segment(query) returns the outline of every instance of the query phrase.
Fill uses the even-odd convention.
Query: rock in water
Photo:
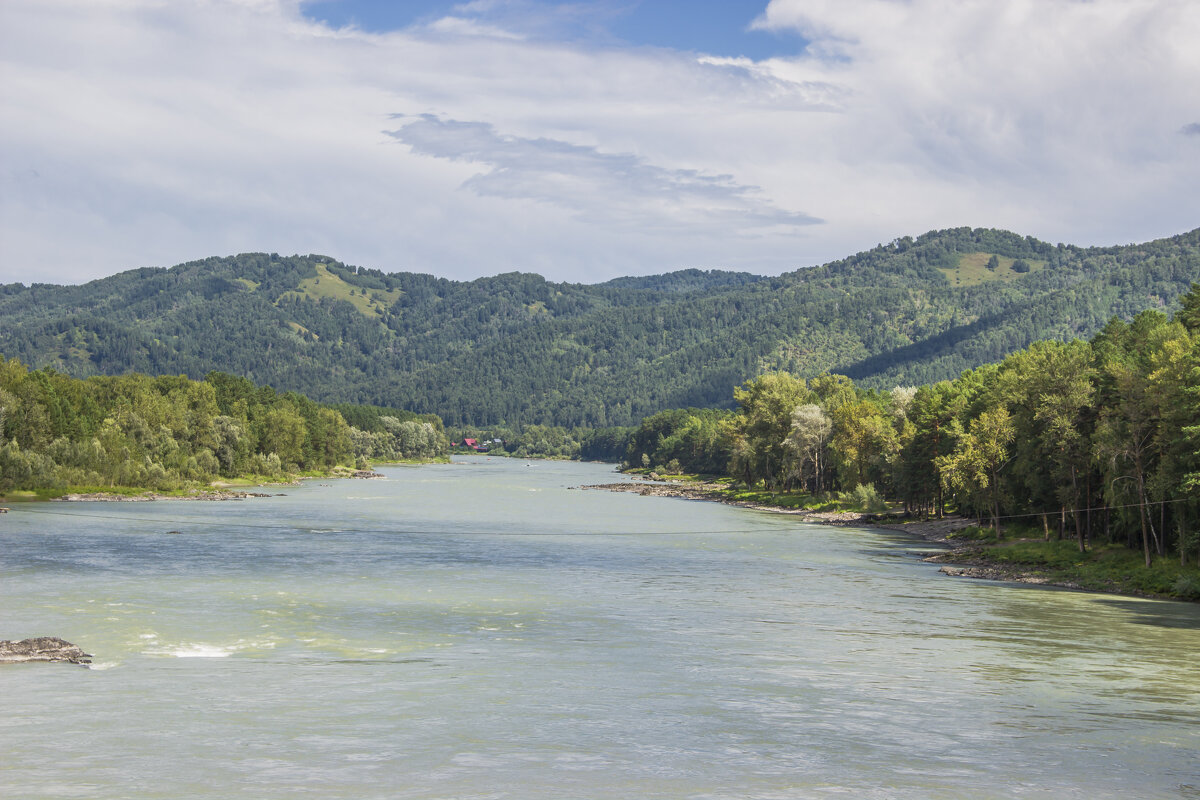
[[[36,661],[63,662],[78,664],[90,664],[92,656],[86,653],[78,646],[57,637],[37,637],[18,641],[0,640],[0,663]]]

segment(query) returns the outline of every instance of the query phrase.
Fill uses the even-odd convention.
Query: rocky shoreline
[[[70,493],[49,499],[53,502],[79,502],[83,501],[104,502],[152,502],[166,500],[191,501],[226,501],[279,496],[287,496],[282,493],[268,493],[229,489],[227,484],[214,482],[211,489],[194,489],[185,494],[165,494],[149,490],[133,494],[126,494],[114,492],[102,492]],[[324,478],[373,479],[385,478],[384,474],[369,470],[354,470],[346,468],[340,468]],[[300,485],[297,479],[268,485],[287,486],[295,486]],[[307,480],[311,479],[306,477],[298,480]]]
[[[800,517],[805,521],[823,524],[854,526],[867,525],[909,532],[931,540],[945,542],[949,533],[975,523],[974,520],[953,519],[930,521],[929,525],[919,522],[902,523],[890,516],[848,511],[820,511],[809,509],[790,509],[728,498],[726,487],[721,484],[704,482],[683,484],[668,481],[663,483],[639,482],[625,482],[580,486],[584,489],[636,493],[642,496],[669,497],[722,503],[738,507]]]
[[[281,494],[275,494],[217,489],[219,490],[201,490],[184,495],[170,495],[153,492],[130,495],[104,492],[84,493],[73,493],[50,499],[53,502],[73,502],[88,501],[111,502],[151,502],[163,500],[196,501],[221,501],[278,496],[285,496]]]
[[[1078,585],[1065,581],[1055,581],[1042,574],[988,562],[972,552],[971,545],[951,538],[957,531],[980,523],[974,519],[952,516],[941,519],[904,521],[900,518],[853,512],[834,512],[805,509],[789,509],[730,499],[723,484],[711,483],[693,483],[629,481],[585,486],[579,488],[634,493],[643,496],[670,497],[721,503],[750,509],[800,517],[802,521],[817,524],[876,528],[903,533],[946,546],[949,550],[924,558],[928,562],[944,564],[939,571],[948,576],[1023,583],[1078,589]]]

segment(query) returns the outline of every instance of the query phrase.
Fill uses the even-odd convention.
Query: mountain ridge
[[[763,371],[783,369],[807,376],[830,370],[882,388],[954,377],[964,369],[997,360],[1037,339],[1090,336],[1113,316],[1130,317],[1147,308],[1168,308],[1200,275],[1200,229],[1147,243],[1099,248],[1053,245],[1003,230],[955,228],[902,238],[826,264],[768,277],[721,270],[689,269],[591,284],[557,283],[531,273],[510,272],[466,281],[353,267],[328,257],[252,253],[202,259],[167,268],[140,268],[75,286],[0,285],[0,354],[79,376],[132,371],[201,377],[214,368],[330,402],[360,402],[441,414],[448,424],[547,423],[596,427],[633,422],[668,407],[728,405],[731,388]],[[973,284],[955,286],[950,278],[968,258]],[[1018,259],[1032,267],[1022,275],[1011,272]],[[997,267],[981,268],[985,256],[996,256]]]

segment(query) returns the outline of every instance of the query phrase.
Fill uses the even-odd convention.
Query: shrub
[[[871,482],[857,486],[850,494],[847,500],[858,510],[865,513],[880,513],[887,510],[887,504]]]
[[[1192,600],[1200,600],[1200,578],[1195,575],[1183,574],[1178,577],[1173,584],[1172,591],[1174,595],[1183,599]]]

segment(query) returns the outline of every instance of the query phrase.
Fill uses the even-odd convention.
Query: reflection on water
[[[78,504],[16,508],[0,522],[0,638],[60,635],[96,654],[96,670],[25,664],[0,671],[10,724],[0,727],[0,779],[19,797],[282,797],[307,792],[329,797],[914,798],[1189,798],[1200,783],[1200,616],[1199,607],[945,578],[917,557],[928,547],[891,534],[799,525],[791,518],[716,505],[569,488],[613,479],[603,466],[477,458],[461,465],[387,469],[388,480],[299,486],[284,497],[237,503]]]

